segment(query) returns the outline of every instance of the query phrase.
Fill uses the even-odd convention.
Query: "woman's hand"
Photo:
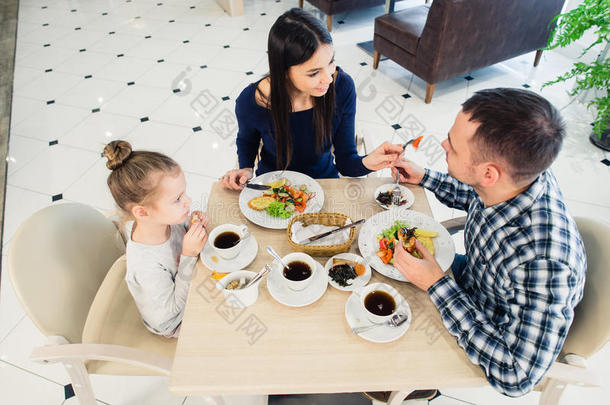
[[[362,162],[365,167],[370,170],[375,171],[390,167],[399,159],[400,155],[403,151],[402,145],[396,144],[392,144],[385,142],[363,158]]]
[[[185,234],[183,238],[182,249],[182,255],[194,257],[197,257],[203,248],[208,238],[208,234],[203,224],[203,221],[199,221],[194,223]]]
[[[253,168],[245,168],[243,169],[236,169],[228,171],[220,180],[223,187],[234,190],[241,190],[245,185],[245,183],[253,177]]]
[[[395,179],[397,170],[400,176],[399,181],[417,185],[421,183],[425,174],[425,169],[419,166],[412,162],[405,159],[400,159],[399,161],[395,162],[392,168],[392,174]]]

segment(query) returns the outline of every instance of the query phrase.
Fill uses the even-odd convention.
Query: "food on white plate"
[[[350,260],[345,259],[333,258],[333,267],[329,271],[329,275],[331,279],[341,286],[346,287],[350,286],[355,278],[364,274],[366,270],[364,265]]]
[[[416,238],[433,256],[435,253],[433,238],[439,236],[437,232],[411,227],[400,221],[395,221],[394,225],[389,228],[384,229],[381,233],[376,236],[379,243],[379,249],[376,255],[386,264],[394,264],[394,252],[399,240],[401,241],[406,251],[410,253],[413,257],[422,258],[415,247],[415,242]]]
[[[285,218],[290,218],[296,212],[302,213],[306,208],[307,202],[315,196],[315,193],[308,192],[306,185],[297,186],[291,187],[286,179],[281,179],[275,182],[269,183],[272,189],[265,191],[263,195],[252,199],[248,203],[249,207],[256,210],[264,210],[270,215],[274,217]],[[278,185],[278,187],[272,187]]]
[[[253,209],[256,210],[264,210],[271,204],[276,201],[274,197],[268,196],[262,196],[254,198],[248,202],[248,206]]]

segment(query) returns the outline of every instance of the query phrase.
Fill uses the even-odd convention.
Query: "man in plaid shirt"
[[[403,181],[421,185],[432,191],[447,206],[468,211],[464,234],[466,255],[457,255],[452,267],[454,279],[444,274],[432,255],[418,241],[416,246],[424,259],[417,259],[400,248],[396,249],[394,264],[409,281],[427,292],[440,313],[444,324],[473,363],[483,369],[491,385],[503,394],[514,397],[526,394],[541,380],[559,354],[572,321],[575,307],[582,297],[586,267],[586,257],[580,234],[564,203],[556,180],[548,168],[559,153],[565,132],[559,113],[548,101],[532,92],[518,89],[491,89],[478,92],[464,103],[443,145],[447,155],[448,174],[425,170],[407,161],[395,163]]]

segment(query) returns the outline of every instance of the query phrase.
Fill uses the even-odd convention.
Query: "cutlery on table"
[[[265,265],[264,269],[257,273],[247,284],[244,288],[248,288],[249,287],[255,283],[267,273],[271,271],[271,266],[270,268],[269,264],[265,264]]]
[[[267,190],[271,188],[270,186],[263,184],[250,183],[249,181],[247,182],[246,183],[246,187],[249,188],[257,190]]]
[[[408,320],[408,314],[404,313],[395,313],[389,320],[384,323],[368,325],[369,326],[358,327],[352,328],[352,333],[357,334],[361,333],[380,326],[384,326],[397,327],[404,323],[404,322]]]
[[[289,267],[282,259],[277,253],[271,246],[267,246],[266,248],[267,252],[277,260],[283,267],[284,268],[289,268]]]
[[[305,239],[297,243],[300,244],[307,244],[325,237],[345,229],[350,229],[348,228],[354,227],[364,222],[365,220],[366,219],[361,219],[357,221],[350,224],[345,225],[336,229],[317,235]]]

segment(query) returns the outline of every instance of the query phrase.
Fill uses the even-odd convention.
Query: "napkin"
[[[329,226],[318,224],[312,224],[306,227],[301,221],[295,221],[291,228],[292,238],[291,238],[294,243],[298,243],[310,237],[318,235],[339,228],[339,226]],[[308,243],[307,246],[335,245],[344,243],[348,241],[350,233],[350,229],[346,229],[344,230],[315,241]],[[348,218],[344,225],[351,224],[351,219]]]

